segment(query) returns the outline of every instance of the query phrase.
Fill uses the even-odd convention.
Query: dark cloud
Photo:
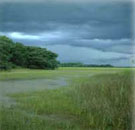
[[[131,37],[130,21],[131,17],[131,11],[132,11],[130,3],[112,3],[114,2],[106,3],[93,3],[75,4],[71,3],[67,4],[57,2],[51,2],[49,3],[6,3],[0,4],[1,15],[1,19],[0,26],[1,31],[5,31],[30,32],[38,32],[50,30],[55,30],[61,28],[67,29],[66,28],[66,26],[71,28],[71,30],[78,29],[78,31],[86,32],[90,32],[83,37],[89,38],[93,37],[100,38],[100,37],[105,38],[116,38]]]
[[[132,40],[131,42],[132,32],[131,22],[132,14],[132,2],[80,2],[76,3],[70,2],[66,3],[59,0],[55,2],[35,2],[37,3],[27,2],[20,3],[12,2],[0,3],[0,35],[6,35],[10,37],[16,41],[22,42],[27,45],[32,45],[45,47],[48,46],[55,46],[59,45],[63,47],[66,45],[69,45],[75,49],[77,46],[78,50],[83,51],[81,48],[85,48],[89,50],[94,50],[96,56],[96,51],[99,51],[100,53],[104,53],[102,58],[93,60],[97,63],[106,62],[112,63],[120,60],[123,65],[124,59],[127,64],[127,55],[132,54]],[[62,61],[67,61],[72,60],[79,60],[85,62],[91,60],[83,58],[87,55],[85,52],[84,57],[80,58],[77,56],[73,59],[71,57],[68,59],[63,59],[67,52],[61,53],[59,49],[55,50],[60,56]],[[107,60],[105,54],[108,54],[110,51],[110,58],[115,52],[116,57]],[[119,57],[119,53],[124,54],[122,57]],[[78,56],[78,54],[73,54]],[[118,58],[122,58],[121,60]]]

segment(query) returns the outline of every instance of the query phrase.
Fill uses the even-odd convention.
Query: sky
[[[21,2],[17,0],[11,1],[6,0],[6,1],[0,2],[0,35],[5,35],[11,38],[16,42],[20,42],[26,45],[30,45],[42,47],[57,53],[59,55],[57,59],[61,62],[81,62],[85,64],[110,64],[116,66],[131,66],[131,58],[133,54],[132,33],[132,13],[133,11],[132,6],[132,2],[127,0],[123,1],[101,1],[99,0],[94,2],[86,0],[83,1],[81,0],[76,1],[76,0],[69,1],[65,0],[44,0],[38,1],[34,0],[33,2],[29,0]]]

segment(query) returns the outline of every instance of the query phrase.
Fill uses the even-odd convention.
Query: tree
[[[10,61],[16,65],[16,66],[27,67],[26,65],[27,63],[26,64],[27,60],[26,58],[27,56],[27,49],[23,44],[19,43],[15,43],[11,50],[12,54],[12,56],[10,60]]]
[[[12,56],[11,50],[13,46],[13,41],[8,38],[4,36],[0,36],[0,69],[4,69],[4,70],[12,68],[13,65],[11,61],[10,63],[10,60]]]
[[[57,67],[57,62],[56,60],[57,54],[51,52],[46,50],[45,48],[33,47],[27,47],[27,66],[28,68],[43,69],[53,69]]]
[[[0,69],[8,69],[19,66],[19,67],[23,67],[35,69],[55,69],[58,65],[58,61],[56,59],[58,55],[44,48],[29,46],[24,46],[23,44],[19,43],[15,43],[10,39],[4,36],[0,36]]]

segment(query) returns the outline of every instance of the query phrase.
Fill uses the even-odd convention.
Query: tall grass
[[[133,103],[132,94],[132,74],[128,72],[120,74],[107,74],[95,76],[90,79],[85,80],[81,79],[77,82],[81,82],[75,87],[76,97],[79,96],[76,99],[78,106],[82,110],[80,115],[82,118],[82,122],[85,128],[91,128],[99,130],[131,130],[132,116],[132,107]]]
[[[1,116],[0,120],[1,124],[1,130],[131,130],[132,114],[132,76],[131,72],[127,71],[126,72],[114,74],[101,74],[90,77],[85,77],[77,78],[73,80],[72,84],[65,88],[61,88],[53,90],[46,90],[37,92],[27,93],[21,93],[12,95],[10,96],[17,101],[18,105],[16,106],[11,106],[11,108],[1,108]]]

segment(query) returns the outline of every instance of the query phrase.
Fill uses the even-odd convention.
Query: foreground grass
[[[18,102],[17,106],[13,106],[10,108],[1,108],[1,117],[0,121],[2,130],[131,130],[132,104],[132,74],[130,70],[118,71],[114,74],[110,74],[111,70],[100,69],[96,70],[85,70],[87,69],[82,70],[78,68],[80,70],[74,70],[70,69],[71,71],[64,69],[61,73],[61,71],[56,75],[66,75],[71,76],[68,74],[73,74],[75,77],[75,71],[77,72],[76,75],[82,74],[83,77],[74,78],[73,82],[69,86],[65,88],[61,88],[53,90],[46,90],[37,92],[27,93],[22,93],[10,95],[13,98]],[[107,74],[99,74],[92,77],[84,76],[89,73],[100,72],[100,73],[105,71],[110,72]]]
[[[80,104],[79,108],[81,108],[83,117],[84,117],[82,121],[86,127],[99,130],[111,130],[131,130],[132,112],[132,74],[128,73],[125,73],[121,74],[113,74],[101,75],[93,77],[94,78],[90,80],[88,79],[84,81],[81,81],[80,85],[78,86],[78,90],[76,95],[80,95],[76,102],[78,102],[78,104]]]

